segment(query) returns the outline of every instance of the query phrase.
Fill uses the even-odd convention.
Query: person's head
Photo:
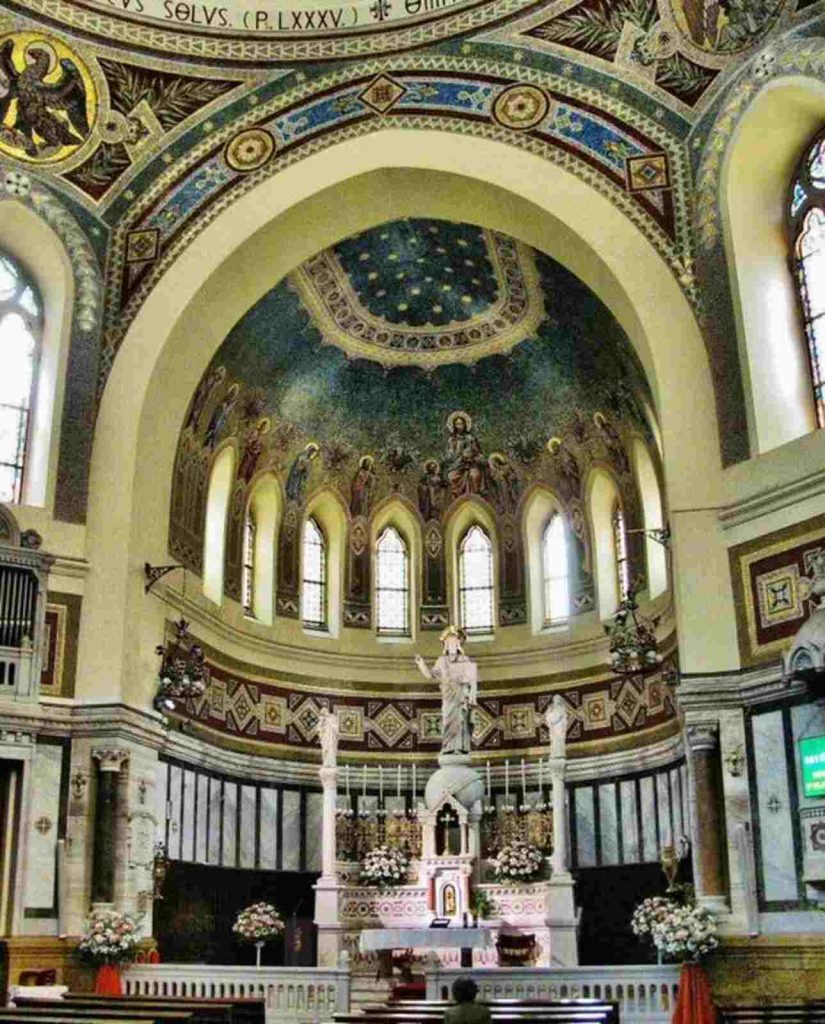
[[[461,976],[455,980],[452,986],[452,992],[453,998],[456,1003],[469,1003],[474,1001],[478,992],[478,987],[472,978],[467,976]]]

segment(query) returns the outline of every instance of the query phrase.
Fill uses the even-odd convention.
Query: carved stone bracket
[[[92,754],[93,758],[98,761],[100,772],[113,772],[118,773],[129,758],[129,752],[121,748],[100,748],[93,750]]]

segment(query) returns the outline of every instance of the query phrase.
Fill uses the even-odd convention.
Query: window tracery
[[[325,537],[314,519],[309,518],[304,525],[302,551],[301,616],[304,626],[317,629],[327,629],[326,589],[327,549]]]
[[[799,165],[792,184],[789,204],[792,244],[792,265],[798,293],[807,343],[809,364],[817,424],[819,428],[825,428],[825,131],[808,147]]]
[[[254,514],[251,508],[246,513],[244,526],[242,576],[242,600],[244,614],[249,617],[255,617],[255,602],[254,598],[255,586],[256,525]]]
[[[468,634],[481,634],[492,633],[494,626],[494,579],[492,542],[481,526],[475,525],[468,530],[461,543],[459,551],[459,601],[461,625]]]
[[[376,546],[376,609],[377,630],[380,635],[408,636],[410,631],[409,598],[409,558],[407,546],[395,527],[389,526],[382,533]]]
[[[0,379],[0,501],[16,503],[21,501],[34,383],[36,376],[42,317],[41,301],[33,285],[17,262],[0,253],[0,365],[4,366]]]
[[[630,571],[627,547],[627,539],[625,519],[622,508],[617,502],[614,508],[612,520],[616,572],[619,600],[623,600],[630,586]]]

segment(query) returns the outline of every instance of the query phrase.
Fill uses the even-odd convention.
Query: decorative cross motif
[[[40,834],[45,836],[52,828],[52,820],[44,815],[35,822],[35,828]]]
[[[774,814],[779,813],[783,806],[781,800],[774,794],[767,800],[767,807],[770,812]]]

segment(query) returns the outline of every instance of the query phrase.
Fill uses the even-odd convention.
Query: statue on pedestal
[[[471,733],[470,710],[477,702],[478,674],[477,664],[465,655],[462,644],[467,637],[463,630],[450,626],[440,636],[444,651],[430,669],[420,655],[415,656],[417,666],[426,679],[438,681],[442,703],[442,741],[441,754],[454,754],[469,755],[471,748]]]
[[[560,695],[555,695],[545,713],[545,722],[549,731],[550,743],[550,757],[555,758],[565,758],[567,723],[568,716],[566,703]]]
[[[337,754],[339,731],[339,724],[337,712],[321,707],[318,728],[318,734],[322,756],[322,767],[337,767]]]

